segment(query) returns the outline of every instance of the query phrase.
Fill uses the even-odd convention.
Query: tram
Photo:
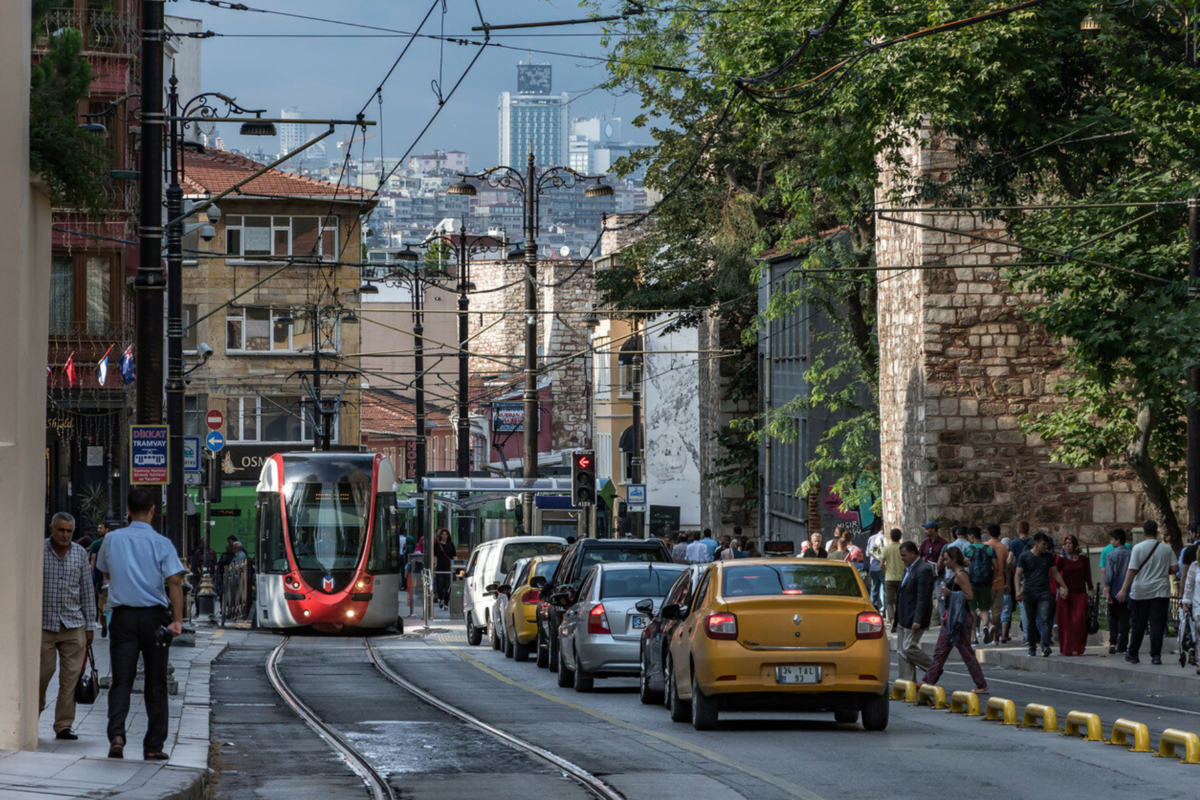
[[[256,616],[259,627],[274,629],[309,627],[324,632],[337,632],[347,627],[382,629],[397,623],[400,578],[399,517],[394,469],[388,458],[376,453],[306,451],[275,454],[264,462],[257,488]]]

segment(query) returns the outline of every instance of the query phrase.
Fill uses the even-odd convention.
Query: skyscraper
[[[283,155],[289,153],[303,145],[306,140],[304,134],[304,125],[297,123],[280,123],[278,127],[279,145],[279,153]],[[303,119],[303,111],[293,106],[291,109],[282,109],[279,116],[283,119]]]
[[[552,68],[550,64],[523,63],[517,65],[517,93],[503,92],[499,98],[499,139],[498,162],[521,169],[531,146],[537,164],[543,166],[567,165],[568,161],[568,117],[569,98],[567,93],[552,94]]]

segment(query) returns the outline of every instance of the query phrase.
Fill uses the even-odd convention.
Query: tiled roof
[[[188,150],[184,156],[184,181],[185,193],[219,193],[235,185],[264,166],[248,158],[228,152],[207,149],[202,151]],[[352,201],[370,198],[372,193],[356,187],[342,186],[272,169],[233,192],[233,196],[262,197],[302,197]]]
[[[361,392],[360,426],[362,433],[385,434],[400,436],[414,436],[416,432],[415,405],[413,399],[392,391],[379,389],[366,389]],[[444,411],[426,404],[426,420],[434,427],[441,428],[450,427],[449,415]]]

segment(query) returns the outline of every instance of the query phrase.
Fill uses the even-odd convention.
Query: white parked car
[[[518,560],[539,555],[560,554],[566,546],[566,540],[560,537],[544,536],[520,536],[491,540],[478,545],[471,554],[466,568],[464,588],[464,617],[469,644],[473,646],[480,644],[491,623],[491,611],[495,594],[495,587],[503,580]]]

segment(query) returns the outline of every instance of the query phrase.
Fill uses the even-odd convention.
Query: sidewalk
[[[1122,682],[1135,683],[1142,687],[1196,694],[1200,692],[1200,678],[1192,665],[1180,668],[1176,641],[1173,637],[1165,639],[1163,645],[1163,666],[1152,666],[1150,662],[1148,637],[1144,643],[1140,664],[1131,664],[1125,661],[1124,654],[1108,655],[1108,633],[1103,631],[1090,637],[1085,653],[1079,656],[1062,656],[1054,646],[1049,657],[1035,656],[1028,656],[1028,646],[1020,643],[1021,632],[1017,628],[1013,642],[1003,645],[984,645],[975,647],[975,654],[981,664],[1019,669],[1034,673],[1052,673],[1106,682]],[[922,637],[921,648],[932,655],[938,636],[938,628],[932,628]],[[948,662],[961,662],[957,652],[952,650]],[[896,648],[896,637],[892,634],[892,647]]]
[[[243,636],[240,632],[198,628],[195,647],[172,646],[169,654],[179,692],[169,697],[169,733],[164,749],[172,758],[163,764],[141,760],[141,740],[147,726],[143,697],[139,692],[132,695],[125,760],[107,759],[107,689],[93,706],[78,705],[74,730],[80,737],[78,741],[55,740],[53,729],[53,707],[58,687],[56,675],[47,691],[47,707],[39,719],[39,739],[37,752],[0,750],[0,798],[7,800],[46,800],[50,798],[118,798],[126,800],[197,800],[204,796],[208,780],[209,722],[209,680],[211,663],[224,649],[228,638]],[[93,647],[101,677],[110,676],[108,640],[96,637]]]

